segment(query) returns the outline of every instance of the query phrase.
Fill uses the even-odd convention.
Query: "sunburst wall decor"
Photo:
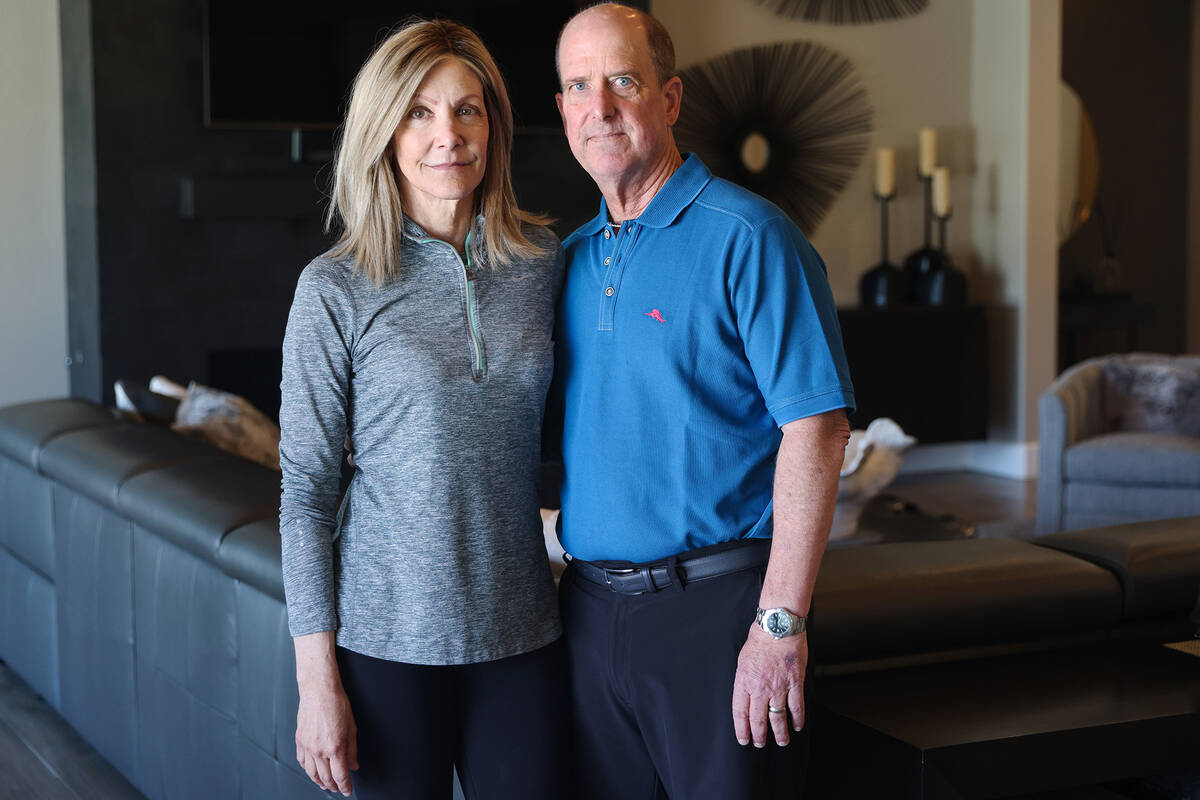
[[[809,21],[839,24],[861,24],[894,19],[921,13],[928,4],[928,0],[756,0],[759,4],[782,16]]]
[[[866,150],[873,119],[867,95],[849,60],[835,51],[810,41],[773,44],[733,51],[687,69],[680,74],[684,85],[682,112],[674,130],[680,149],[696,153],[715,174],[767,197],[791,216],[808,235],[813,232],[860,162]]]

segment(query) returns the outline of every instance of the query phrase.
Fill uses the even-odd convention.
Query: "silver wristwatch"
[[[768,609],[758,608],[755,620],[756,624],[775,639],[779,639],[805,632],[807,625],[807,618],[803,616],[798,616],[786,608],[780,607]]]

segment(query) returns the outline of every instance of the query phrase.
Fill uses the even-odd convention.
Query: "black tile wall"
[[[97,291],[73,302],[98,304],[101,390],[106,401],[112,402],[112,382],[120,377],[144,382],[159,372],[179,381],[209,382],[209,354],[216,350],[279,348],[297,276],[306,263],[331,243],[321,229],[328,164],[292,164],[290,132],[279,130],[213,130],[203,122],[203,0],[107,0],[90,4],[94,119]],[[571,157],[561,133],[519,133],[513,160],[519,199],[532,210],[553,212],[561,236],[596,212],[598,193]],[[238,202],[230,184],[256,199],[254,203]],[[64,5],[64,26],[77,2]],[[88,276],[74,271],[71,280],[78,284]],[[68,194],[91,188],[68,186]]]

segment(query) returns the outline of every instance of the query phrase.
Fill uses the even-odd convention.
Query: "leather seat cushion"
[[[126,480],[118,494],[117,509],[134,521],[180,547],[212,563],[216,563],[219,545],[225,534],[240,526],[277,515],[280,501],[280,473],[234,456],[219,455],[213,458],[174,464],[142,472]]]
[[[191,439],[156,425],[133,423],[123,423],[115,425],[69,432],[53,439],[44,447],[41,456],[41,472],[57,481],[111,508],[115,508],[118,492],[123,482],[134,475],[155,468],[182,462],[219,457],[222,451],[205,443]]]
[[[260,591],[281,601],[285,601],[281,570],[281,545],[278,516],[274,516],[242,526],[228,533],[221,542],[218,554],[218,562],[225,573],[236,579],[253,586]]]
[[[1078,558],[1012,538],[884,544],[828,551],[822,563],[813,600],[814,622],[811,639],[815,657],[825,663],[865,657],[881,657],[1052,637],[1059,634],[1103,630],[1120,623],[1122,604],[1120,585],[1110,572]]]
[[[121,419],[116,412],[85,400],[67,398],[12,405],[0,409],[0,453],[7,455],[33,471],[38,469],[38,456],[42,445],[52,438],[71,430],[117,424]]]
[[[1072,554],[1101,566],[1117,575],[1124,588],[1124,617],[1131,620],[1166,615],[1186,616],[1193,608],[1200,593],[1200,516],[1127,524],[1046,535],[1033,540],[1036,544]]]

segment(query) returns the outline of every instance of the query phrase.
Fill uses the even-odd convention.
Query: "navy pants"
[[[748,636],[758,604],[764,568],[751,569],[642,595],[621,595],[583,578],[568,566],[560,585],[560,599],[570,671],[574,754],[571,795],[580,799],[625,800],[752,800],[801,797],[808,756],[808,724],[782,749],[769,732],[765,749],[737,744],[731,712],[737,657]]]
[[[355,718],[360,770],[352,773],[355,797],[361,800],[449,800],[452,794],[452,767],[456,767],[467,800],[523,798],[542,800],[570,797],[565,788],[569,757],[564,650],[561,640],[533,652],[489,662],[447,666],[414,665],[377,659],[338,647],[337,655],[341,678]]]

